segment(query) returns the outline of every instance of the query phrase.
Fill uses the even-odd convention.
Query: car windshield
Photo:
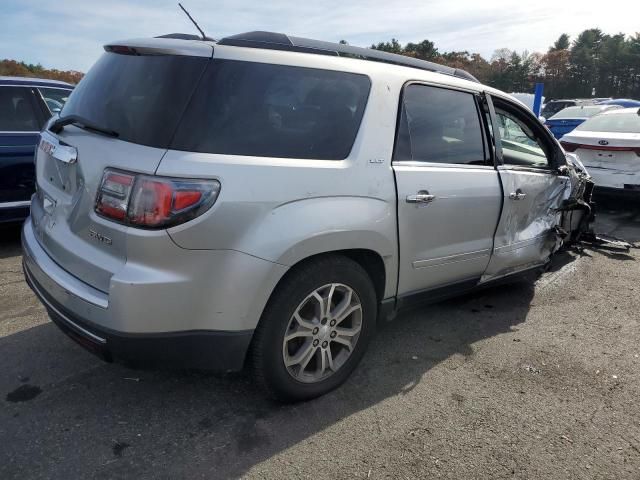
[[[60,114],[61,118],[72,115],[83,118],[105,130],[116,132],[119,139],[135,143],[161,148],[168,146],[185,107],[207,64],[208,58],[188,56],[154,55],[129,55],[107,52],[99,59],[70,95]]]
[[[570,107],[562,110],[549,119],[551,120],[566,119],[573,119],[588,118],[593,116],[603,111],[603,108],[599,106],[584,106],[580,107]]]
[[[588,120],[576,128],[576,130],[585,131],[610,132],[621,133],[640,133],[640,117],[637,108],[630,112],[605,114],[596,116]]]

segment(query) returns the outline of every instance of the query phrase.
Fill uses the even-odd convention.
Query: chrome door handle
[[[527,195],[520,190],[515,191],[517,192],[512,192],[509,194],[509,198],[513,200],[521,200],[525,198],[526,196]]]
[[[437,196],[429,194],[429,192],[425,190],[423,190],[414,195],[409,195],[405,198],[407,203],[420,203],[427,204],[433,202]]]

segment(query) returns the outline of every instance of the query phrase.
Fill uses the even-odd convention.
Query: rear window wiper
[[[54,133],[58,133],[67,125],[73,124],[85,129],[111,137],[117,138],[119,136],[118,132],[97,125],[89,120],[74,114],[58,118],[50,125],[49,130]]]

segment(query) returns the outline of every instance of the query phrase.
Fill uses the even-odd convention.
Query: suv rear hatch
[[[159,39],[135,41],[105,47],[106,51],[73,92],[60,115],[61,119],[72,116],[84,119],[67,125],[56,134],[47,129],[42,133],[36,156],[37,193],[32,204],[32,220],[39,242],[55,262],[70,273],[98,290],[108,293],[110,277],[127,261],[127,227],[101,218],[94,211],[96,196],[105,168],[122,169],[132,172],[153,174],[165,153],[188,102],[213,52],[213,46],[204,42]]]

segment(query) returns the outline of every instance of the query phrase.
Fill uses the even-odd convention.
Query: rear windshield
[[[83,117],[99,127],[117,132],[120,139],[140,144],[162,148],[167,148],[184,109],[208,62],[209,58],[185,56],[153,55],[144,56],[104,53],[73,91],[60,113],[61,117],[74,114]]]
[[[562,119],[584,118],[588,118],[599,113],[603,111],[603,108],[598,106],[593,106],[591,107],[572,107],[566,108],[562,110],[549,119],[553,120]]]
[[[221,154],[289,158],[339,160],[348,156],[355,140],[366,104],[371,83],[367,76],[357,74],[316,69],[228,60],[212,60],[179,125],[171,149]]]
[[[546,104],[542,112],[543,116],[549,117],[555,114],[565,108],[570,106],[574,106],[576,102],[567,102],[551,101]]]
[[[586,131],[605,132],[630,133],[640,133],[640,116],[635,110],[630,113],[617,113],[598,115],[588,120],[576,128],[576,130]]]

